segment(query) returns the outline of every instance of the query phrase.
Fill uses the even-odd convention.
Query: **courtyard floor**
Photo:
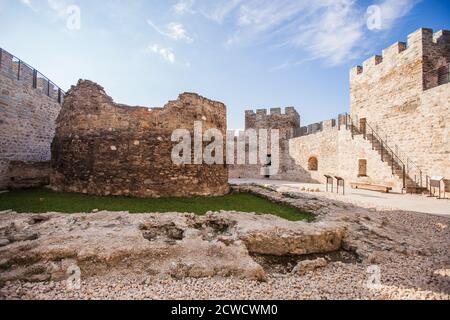
[[[320,189],[320,195],[327,198],[351,203],[366,208],[373,208],[383,210],[397,210],[412,211],[446,216],[450,216],[450,193],[446,194],[447,199],[443,199],[431,198],[426,195],[418,195],[391,193],[387,194],[383,193],[346,187],[344,195],[336,193],[336,186],[334,186],[334,193],[330,192],[326,192],[326,186],[323,184],[311,184],[278,180],[252,179],[231,179],[229,183],[237,185],[249,184],[255,184],[261,186],[265,186],[269,185],[276,188],[279,192],[299,192],[302,188],[309,189]]]
[[[325,192],[300,192],[299,188],[322,189],[320,185],[302,185],[286,181],[245,181],[263,186],[245,185],[234,187],[234,192],[254,194],[270,202],[289,206],[303,212],[312,212],[317,216],[315,222],[289,221],[273,216],[231,211],[212,212],[204,216],[177,213],[165,214],[130,214],[126,212],[100,212],[89,214],[36,214],[8,212],[0,215],[0,238],[4,238],[0,251],[0,300],[5,299],[405,299],[450,300],[450,218],[445,207],[440,209],[446,214],[419,213],[420,208],[406,200],[413,199],[420,202],[420,197],[394,194],[389,195],[360,191],[365,197],[349,191],[347,197]],[[65,271],[74,265],[81,267],[80,290],[69,289]],[[313,263],[320,259],[326,259],[326,264],[302,274],[295,270],[303,262]],[[448,200],[439,200],[423,197],[424,203],[448,205]],[[341,235],[340,250],[327,252],[326,247],[336,243]],[[391,205],[406,205],[413,210],[381,209]],[[312,255],[298,252],[310,246]],[[244,181],[230,181],[241,185]]]

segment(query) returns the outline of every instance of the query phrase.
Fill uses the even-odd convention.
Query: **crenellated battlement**
[[[314,123],[307,126],[304,126],[300,128],[300,136],[304,136],[314,134],[323,131],[323,122],[317,122],[319,123]]]
[[[64,93],[61,89],[35,69],[8,52],[0,48],[0,189],[18,185],[23,183],[28,186],[35,186],[35,182],[42,182],[47,173],[43,173],[42,180],[39,173],[39,179],[35,179],[34,172],[32,179],[27,175],[26,171],[22,177],[14,171],[17,166],[17,162],[45,162],[51,159],[50,146],[55,130],[55,121],[60,111]],[[33,163],[32,167],[41,169],[48,168],[48,164],[37,165],[37,168]]]
[[[299,116],[298,112],[296,111],[294,107],[286,107],[284,113],[282,112],[282,108],[259,109],[256,109],[256,114],[254,110],[249,110],[245,111],[245,115],[250,117],[252,116],[256,117],[257,115],[262,116],[275,116],[273,115],[280,116]]]
[[[339,130],[341,127],[346,125],[347,114],[341,114],[334,118],[330,119],[308,125],[309,126],[304,126],[300,128],[300,136],[305,136],[312,135],[326,131],[333,130]]]
[[[446,124],[450,122],[449,104],[450,68],[450,30],[442,30],[435,32],[431,29],[421,28],[408,35],[406,42],[397,42],[382,51],[381,55],[371,57],[350,71],[350,115],[355,126],[366,129],[368,124],[373,132],[377,132],[378,137],[396,153],[396,157],[406,165],[411,162],[415,163],[414,176],[419,176],[419,171],[431,175],[449,176],[448,154],[450,153],[449,144],[445,142],[449,134]]]
[[[362,76],[372,77],[374,73],[378,73],[382,70],[378,69],[383,66],[384,70],[398,67],[399,65],[425,57],[431,57],[436,59],[447,56],[450,45],[450,30],[441,30],[434,33],[432,29],[426,28],[421,28],[408,35],[407,42],[397,42],[383,50],[382,54],[373,56],[364,61],[361,65],[356,66],[350,70],[350,77],[351,81],[357,81]]]
[[[58,103],[62,103],[65,92],[45,76],[37,70],[0,47],[0,73],[4,76],[16,81],[20,82],[34,89],[41,94],[49,97],[50,99],[58,101]]]
[[[283,114],[282,108],[261,109],[257,109],[256,112],[252,110],[247,110],[245,113],[245,129],[278,129],[286,133],[286,137],[293,137],[299,135],[300,123],[300,116],[294,107],[286,107]]]

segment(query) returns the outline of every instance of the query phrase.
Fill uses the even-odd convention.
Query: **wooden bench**
[[[351,183],[352,190],[353,189],[362,189],[366,190],[382,192],[385,193],[389,193],[389,191],[392,191],[392,187],[385,186],[381,185],[377,185],[365,183]]]

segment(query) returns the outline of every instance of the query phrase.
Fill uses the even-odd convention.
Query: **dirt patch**
[[[299,262],[309,260],[315,260],[320,258],[324,258],[330,263],[336,262],[340,262],[346,264],[356,264],[361,263],[362,259],[355,254],[351,252],[342,250],[323,254],[312,254],[297,256],[299,255],[291,255],[281,256],[267,255],[253,254],[251,255],[254,260],[263,267],[267,274],[271,275],[274,274],[291,274],[296,265],[298,265]]]

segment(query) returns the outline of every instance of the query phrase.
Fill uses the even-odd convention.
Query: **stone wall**
[[[259,109],[255,112],[251,110],[245,112],[245,121],[246,129],[255,129],[258,133],[260,129],[268,129],[268,137],[270,137],[272,129],[278,129],[280,139],[279,143],[280,149],[279,151],[280,161],[278,174],[268,176],[266,170],[261,170],[264,166],[259,163],[258,165],[250,164],[247,156],[246,160],[246,164],[234,165],[229,165],[230,178],[238,178],[257,179],[268,178],[278,180],[285,180],[302,181],[310,179],[309,173],[302,168],[295,165],[295,161],[291,157],[289,153],[289,140],[293,138],[298,137],[301,133],[300,120],[300,116],[294,107],[286,107],[284,114],[280,108],[273,108],[269,110],[265,109]],[[249,146],[247,140],[246,149],[248,155]],[[235,142],[235,153],[236,155],[237,142]],[[271,151],[267,150],[268,156]]]
[[[51,179],[51,187],[58,191],[66,191],[100,195],[118,195],[142,197],[186,196],[201,195],[223,195],[229,191],[228,180],[228,170],[224,164],[205,165],[175,165],[171,158],[172,147],[178,143],[171,142],[172,132],[177,129],[187,129],[193,134],[194,121],[201,121],[203,125],[203,132],[211,128],[219,129],[226,137],[226,108],[224,104],[206,99],[196,94],[184,93],[175,101],[171,101],[163,108],[150,109],[142,107],[131,107],[114,103],[101,87],[93,82],[80,80],[77,86],[72,88],[66,95],[62,109],[57,121],[56,135],[52,145],[52,165],[54,172]]]
[[[46,186],[50,183],[51,169],[50,161],[46,162],[30,162],[14,161],[10,161],[8,170],[7,174],[8,182],[8,189],[16,189],[33,188]]]
[[[9,181],[7,176],[10,161],[32,161],[37,162],[50,160],[50,145],[54,135],[55,121],[60,109],[58,101],[58,88],[39,75],[36,78],[36,88],[33,88],[33,70],[25,64],[19,61],[6,51],[0,49],[0,167],[0,189],[8,187]]]
[[[414,171],[409,175],[418,175],[421,169],[425,175],[440,175],[450,178],[450,83],[438,84],[438,70],[443,67],[448,69],[450,62],[450,31],[440,31],[436,33],[429,29],[420,29],[409,35],[407,43],[397,43],[383,51],[383,55],[373,57],[364,62],[363,66],[359,66],[351,70],[350,77],[350,111],[354,120],[366,118],[368,123],[378,131],[383,137],[387,137],[389,145],[393,148],[397,147],[403,159],[409,158],[415,165],[411,165]],[[450,189],[450,179],[446,184]]]
[[[352,182],[382,185],[391,187],[393,191],[399,193],[403,191],[403,181],[401,177],[393,172],[390,162],[383,162],[378,151],[374,149],[369,139],[365,139],[363,135],[356,132],[352,135],[351,126],[346,125],[345,115],[341,115],[337,118],[321,122],[321,127],[314,131],[308,131],[301,136],[286,140],[282,140],[281,165],[279,174],[270,176],[270,179],[296,181],[307,183],[326,183],[325,175],[342,177],[345,181],[347,188]],[[261,166],[247,165],[230,166],[230,178],[262,179],[266,177],[260,173]],[[366,168],[365,174],[361,175],[359,169],[360,161],[364,161]],[[317,168],[311,167],[309,162],[313,158],[317,160]]]
[[[269,113],[267,109],[259,109],[255,112],[251,110],[245,111],[245,128],[258,130],[261,129],[278,129],[280,132],[280,138],[289,139],[298,136],[300,132],[300,116],[294,107],[285,107],[285,113],[282,113],[281,108],[272,108]]]
[[[376,150],[372,150],[371,144],[361,135],[355,135],[352,137],[351,131],[346,129],[345,125],[337,126],[333,120],[323,121],[323,130],[314,134],[303,136],[290,140],[290,156],[295,160],[296,166],[308,172],[310,179],[306,179],[302,182],[317,183],[326,183],[325,175],[342,177],[348,185],[353,182],[379,184],[392,187],[395,192],[402,192],[402,180],[392,174],[392,168],[386,163],[381,161],[380,155]],[[359,160],[367,160],[367,172],[365,176],[359,176]],[[318,161],[317,170],[311,170],[307,167],[310,157],[315,157]]]

